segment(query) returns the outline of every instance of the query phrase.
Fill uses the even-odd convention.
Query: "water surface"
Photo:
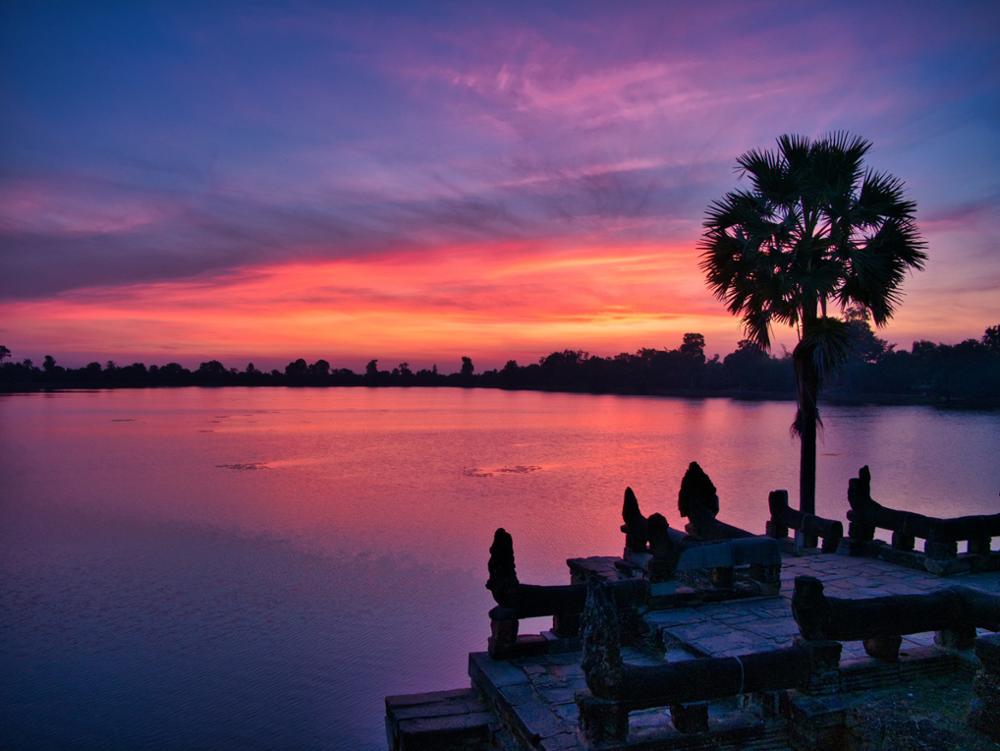
[[[788,434],[794,406],[786,402],[745,402],[444,389],[180,389],[19,395],[0,398],[0,742],[3,748],[244,749],[287,748],[383,749],[382,695],[466,686],[465,653],[485,647],[490,596],[484,588],[487,551],[495,526],[513,533],[519,574],[525,582],[564,583],[567,556],[620,553],[619,513],[623,488],[631,483],[645,512],[660,511],[677,527],[676,492],[688,461],[699,460],[720,490],[721,519],[762,532],[769,489],[797,487],[797,445]],[[846,482],[864,462],[873,467],[873,496],[885,502],[938,516],[998,511],[1000,417],[990,413],[943,412],[921,407],[827,407],[819,460],[818,513],[844,519]]]

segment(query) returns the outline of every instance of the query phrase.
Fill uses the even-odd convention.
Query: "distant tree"
[[[309,371],[312,376],[322,380],[328,378],[330,373],[330,363],[324,359],[319,359],[309,367]]]
[[[702,364],[705,362],[705,339],[703,335],[699,333],[684,333],[682,343],[680,349],[680,353],[685,356],[696,360]]]
[[[378,361],[374,359],[367,362],[365,373],[365,382],[369,385],[376,385],[378,378]]]
[[[286,383],[294,385],[303,385],[309,372],[309,366],[303,358],[299,358],[285,366],[285,371]]]
[[[475,369],[472,360],[466,356],[461,357],[461,363],[460,375],[463,381],[467,383],[471,382]]]
[[[46,373],[50,373],[54,371],[56,367],[56,362],[54,358],[50,355],[45,355],[43,361],[43,369]]]
[[[986,349],[994,353],[1000,354],[1000,324],[987,327],[982,338],[982,343]]]
[[[849,346],[844,322],[827,314],[829,304],[862,306],[878,327],[889,321],[901,298],[900,287],[908,270],[922,269],[926,258],[915,221],[915,203],[904,198],[902,181],[891,175],[864,168],[863,160],[872,143],[842,132],[817,140],[791,135],[780,136],[777,151],[751,150],[737,158],[738,167],[750,180],[750,190],[734,190],[709,206],[701,243],[701,265],[711,290],[735,315],[741,315],[747,337],[766,349],[770,347],[770,330],[773,320],[795,327],[800,339],[793,352],[798,408],[793,427],[801,440],[800,477],[800,510],[815,514],[817,399],[824,378],[845,359]]]
[[[0,364],[2,364],[4,360],[11,358],[11,350],[6,346],[0,344]]]
[[[728,381],[741,389],[759,390],[768,386],[767,379],[767,373],[771,359],[766,350],[755,342],[744,338],[737,343],[737,349],[725,357],[723,361],[723,370]]]

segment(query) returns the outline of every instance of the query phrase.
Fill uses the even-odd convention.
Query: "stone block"
[[[586,739],[593,744],[600,744],[612,741],[625,741],[628,735],[628,712],[623,706],[616,702],[595,697],[588,693],[581,692],[575,697],[579,712],[580,729]]]
[[[675,729],[684,734],[703,732],[708,731],[708,705],[705,701],[696,703],[684,704],[679,703],[670,705],[671,722]]]

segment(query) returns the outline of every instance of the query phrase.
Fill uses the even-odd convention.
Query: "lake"
[[[521,581],[565,584],[567,556],[621,553],[620,506],[625,485],[632,485],[646,514],[659,510],[677,527],[676,494],[687,463],[697,459],[719,489],[721,519],[762,533],[770,489],[788,488],[796,504],[798,445],[789,434],[794,404],[450,389],[241,389],[231,388],[85,392],[4,396],[0,398],[0,742],[3,748],[165,749],[384,749],[383,695],[467,686],[466,653],[485,648],[491,599],[484,586],[489,543],[497,525],[512,532]],[[826,407],[818,461],[817,513],[845,519],[847,480],[866,462],[873,470],[873,497],[889,504],[937,516],[998,511],[1000,415],[913,407]]]

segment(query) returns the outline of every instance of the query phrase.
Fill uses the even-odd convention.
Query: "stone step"
[[[474,689],[467,688],[426,693],[386,697],[386,729],[390,751],[482,751],[490,746],[495,719]]]

